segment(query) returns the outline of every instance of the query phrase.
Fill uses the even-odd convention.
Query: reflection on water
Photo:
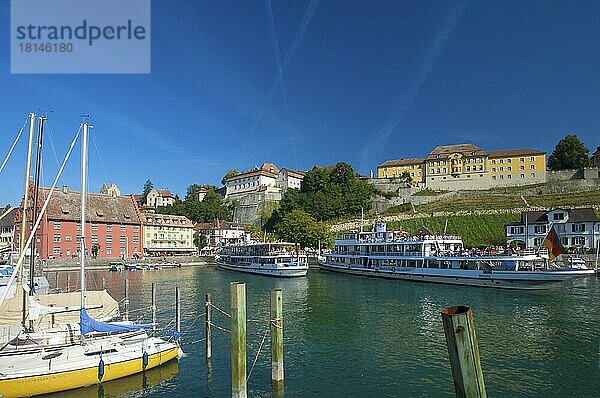
[[[147,308],[150,304],[151,283],[157,283],[158,321],[163,328],[172,320],[175,308],[174,295],[175,286],[181,287],[185,357],[179,361],[180,372],[168,380],[146,389],[141,386],[121,392],[108,392],[108,382],[104,386],[104,396],[137,396],[160,397],[168,394],[181,396],[222,397],[230,395],[230,335],[213,330],[213,358],[210,376],[204,359],[204,342],[196,342],[204,336],[204,294],[210,292],[216,305],[226,310],[229,306],[229,283],[234,280],[247,283],[247,311],[249,319],[267,319],[269,315],[269,288],[283,288],[284,307],[285,397],[313,397],[450,396],[454,394],[446,345],[439,312],[444,307],[460,304],[470,306],[473,310],[486,386],[490,396],[598,396],[600,385],[598,357],[600,317],[600,282],[593,277],[575,281],[553,291],[541,292],[506,291],[355,277],[311,270],[306,278],[276,279],[208,268],[189,268],[117,273],[94,272],[88,286],[101,286],[102,277],[115,300],[123,299],[125,277],[129,280],[132,310]],[[271,397],[269,340],[267,336],[248,384],[249,397]],[[266,325],[248,323],[248,369],[257,354]],[[229,319],[213,311],[213,322],[225,327],[229,327]],[[58,280],[64,282],[64,274]]]

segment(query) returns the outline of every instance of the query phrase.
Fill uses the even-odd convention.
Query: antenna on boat
[[[364,216],[364,209],[365,208],[361,207],[361,219],[360,230],[361,234],[363,232]]]

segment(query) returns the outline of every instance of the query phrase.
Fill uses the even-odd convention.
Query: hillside
[[[414,207],[408,203],[390,208],[384,213],[364,221],[366,229],[377,220],[387,221],[388,229],[398,230],[402,229],[412,233],[424,226],[437,233],[443,233],[447,221],[446,232],[462,235],[467,247],[505,244],[504,224],[519,221],[521,211],[562,207],[566,208],[577,207],[593,207],[600,213],[600,188],[578,190],[555,184],[543,184],[545,185],[485,191],[457,193],[453,195],[439,195],[439,199]],[[332,230],[336,231],[356,229],[360,227],[360,220],[347,220],[338,222],[332,225]]]

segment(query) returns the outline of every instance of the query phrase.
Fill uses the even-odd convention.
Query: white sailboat
[[[148,336],[143,326],[125,323],[104,323],[90,318],[86,310],[85,259],[85,228],[82,228],[81,245],[81,287],[79,311],[79,339],[74,339],[64,344],[47,344],[42,349],[18,350],[0,355],[0,395],[6,397],[15,397],[36,395],[62,391],[90,385],[131,375],[160,365],[178,357],[179,349],[177,342]],[[87,144],[88,122],[83,122],[82,127],[82,184],[81,188],[82,200],[82,225],[85,225],[86,194]],[[19,260],[18,266],[22,266],[25,250],[34,238],[31,234]],[[39,217],[33,229],[37,228],[41,217]],[[46,201],[40,214],[46,210]],[[14,272],[10,279],[14,280],[16,275]],[[15,292],[23,293],[20,288]],[[0,303],[6,299],[4,295]],[[64,167],[64,162],[59,174]]]

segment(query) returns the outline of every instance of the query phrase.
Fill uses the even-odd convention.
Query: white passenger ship
[[[292,243],[277,242],[273,243],[244,242],[239,244],[231,245],[223,247],[215,257],[218,266],[223,269],[277,277],[289,277],[306,276],[308,269],[308,264],[306,255],[301,253],[297,247]]]
[[[547,289],[556,283],[592,274],[595,270],[568,268],[549,268],[547,259],[531,250],[520,254],[478,254],[465,250],[460,236],[452,235],[436,235],[426,233],[410,236],[403,232],[386,231],[386,223],[376,223],[375,232],[346,233],[336,239],[333,251],[324,255],[319,262],[320,269],[350,274],[416,281],[511,289]]]

